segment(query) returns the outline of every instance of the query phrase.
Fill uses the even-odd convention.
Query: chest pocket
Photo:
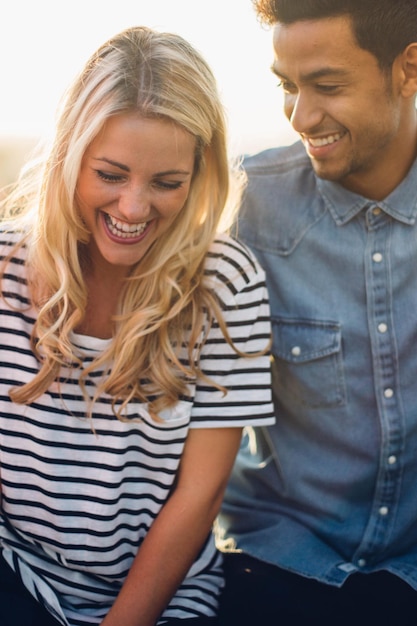
[[[341,329],[339,324],[325,321],[285,319],[272,318],[273,338],[273,381],[278,403],[293,409],[297,406],[320,408],[340,407],[346,404],[346,391],[342,353],[342,344]]]

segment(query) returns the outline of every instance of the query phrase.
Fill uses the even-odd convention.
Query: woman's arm
[[[123,586],[113,606],[103,621],[101,626],[153,626],[175,593],[198,554],[209,532],[220,507],[225,489],[239,446],[241,435],[241,428],[190,429],[184,450],[174,491],[153,523],[137,554]]]

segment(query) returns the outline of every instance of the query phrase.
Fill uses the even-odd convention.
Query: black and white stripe
[[[8,396],[10,387],[30,381],[38,366],[30,348],[29,339],[34,319],[25,282],[24,250],[20,250],[18,257],[9,262],[3,282],[4,297],[0,305],[0,458],[2,493],[2,512],[0,518],[0,541],[4,556],[33,595],[38,598],[66,625],[99,624],[113,602],[143,538],[166,500],[173,483],[189,428],[205,428],[272,424],[273,418],[269,382],[269,356],[242,359],[225,341],[218,326],[214,324],[201,355],[201,367],[207,375],[228,389],[226,396],[203,380],[189,387],[189,394],[172,410],[163,412],[163,422],[153,421],[143,404],[131,403],[128,408],[128,421],[117,420],[112,413],[111,397],[102,397],[94,406],[93,425],[85,415],[85,403],[78,384],[76,368],[62,373],[59,382],[29,406],[13,405]],[[226,236],[220,236],[213,245],[207,258],[206,279],[215,289],[233,340],[241,350],[255,352],[264,347],[269,337],[269,312],[263,272],[243,246]],[[184,618],[215,613],[222,578],[220,561],[210,537],[163,616]],[[105,347],[107,340],[76,335],[73,340],[89,359]],[[10,248],[11,236],[2,234],[0,243],[3,258]]]

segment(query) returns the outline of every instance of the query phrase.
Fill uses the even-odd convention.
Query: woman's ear
[[[400,91],[404,98],[409,98],[415,96],[417,93],[417,42],[408,45],[405,49],[397,58],[394,62],[394,66],[396,63],[400,73]]]

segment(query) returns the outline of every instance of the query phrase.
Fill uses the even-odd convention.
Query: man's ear
[[[405,98],[414,97],[417,93],[417,42],[408,45],[405,49],[397,58],[393,64],[398,64],[400,75],[400,87],[401,93]]]

